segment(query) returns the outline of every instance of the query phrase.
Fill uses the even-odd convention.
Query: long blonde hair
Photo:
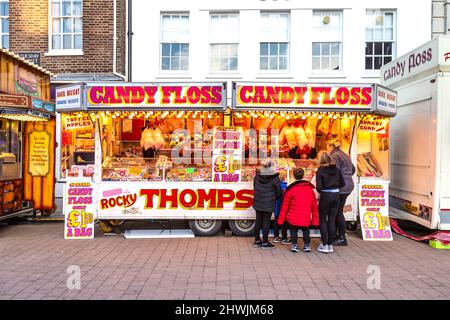
[[[334,160],[330,155],[330,154],[324,151],[323,151],[319,153],[319,162],[320,166],[327,167],[331,165],[335,165],[336,164]]]
[[[341,146],[341,144],[339,140],[337,139],[333,139],[328,141],[327,140],[327,145],[328,145],[336,149],[336,148],[340,148]]]

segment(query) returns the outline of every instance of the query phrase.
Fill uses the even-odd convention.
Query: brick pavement
[[[68,241],[63,239],[63,224],[45,224],[0,226],[0,299],[325,299],[450,299],[450,251],[431,249],[426,243],[420,243],[395,235],[395,241],[386,243],[378,242],[364,242],[355,235],[348,236],[349,246],[336,249],[334,254],[327,255],[315,252],[319,239],[312,239],[313,253],[292,254],[289,246],[278,245],[275,249],[265,251],[251,247],[252,238],[226,237],[220,235],[212,238],[126,240],[120,236],[104,237],[99,230],[95,240]],[[381,290],[371,290],[366,287],[368,265],[378,265],[381,269]],[[81,269],[81,290],[68,290],[66,284],[68,276],[66,269],[71,265],[78,265]]]

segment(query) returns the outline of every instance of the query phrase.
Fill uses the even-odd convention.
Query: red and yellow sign
[[[94,190],[92,182],[83,182],[68,182],[65,187],[64,206],[65,225],[64,232],[65,239],[94,239],[94,209],[93,190]]]
[[[86,105],[89,107],[99,108],[104,107],[122,107],[126,106],[135,107],[196,107],[200,106],[209,107],[226,107],[226,91],[223,83],[217,84],[187,85],[181,85],[169,84],[165,85],[145,84],[100,85],[86,85]]]
[[[325,108],[360,109],[370,110],[372,106],[373,94],[373,87],[369,85],[343,86],[329,85],[304,85],[300,84],[296,85],[284,84],[267,85],[249,84],[236,84],[235,107],[285,107],[318,109]]]
[[[370,241],[388,241],[393,240],[389,219],[388,188],[388,182],[383,181],[379,183],[360,183],[359,188],[359,209],[363,239]]]
[[[73,114],[67,114],[64,119],[64,126],[65,130],[72,130],[84,128],[93,128],[93,123],[89,115],[87,114],[81,114],[77,115]]]
[[[214,127],[213,134],[213,150],[212,173],[213,171],[212,180],[213,182],[228,183],[235,183],[241,181],[241,172],[243,143],[243,127]]]

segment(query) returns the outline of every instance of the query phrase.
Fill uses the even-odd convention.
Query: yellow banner
[[[30,135],[30,144],[29,165],[29,173],[33,176],[45,176],[49,173],[50,167],[50,136],[48,132],[42,131],[33,131]]]

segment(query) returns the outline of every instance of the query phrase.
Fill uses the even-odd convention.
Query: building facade
[[[432,0],[432,34],[433,38],[440,35],[450,34],[450,0]]]
[[[333,1],[329,0],[313,1],[288,0],[284,1],[265,0],[225,1],[202,0],[190,2],[178,0],[154,1],[134,0],[132,14],[133,47],[132,58],[132,81],[204,81],[213,80],[311,82],[378,82],[380,67],[431,38],[431,0],[414,1],[414,5],[407,1],[397,0]]]
[[[7,48],[36,62],[57,75],[52,80],[53,87],[66,83],[84,81],[102,80],[121,81],[126,80],[126,20],[127,0],[0,0],[0,46]]]

